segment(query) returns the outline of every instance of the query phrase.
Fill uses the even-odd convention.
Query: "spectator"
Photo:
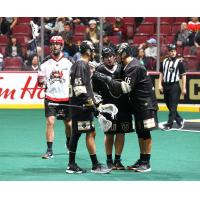
[[[105,33],[104,32],[103,39],[103,47],[112,48],[114,50],[115,50],[115,46],[109,39],[108,35]]]
[[[1,20],[1,30],[0,32],[3,34],[11,35],[12,33],[13,26],[14,27],[17,23],[17,17],[3,17]]]
[[[180,29],[176,34],[174,38],[174,44],[175,44],[179,47],[183,47],[189,45],[190,41],[189,40],[190,37],[189,37],[191,33],[187,28],[187,24],[188,23],[185,22],[181,23]]]
[[[126,39],[126,29],[125,24],[122,17],[116,17],[116,20],[114,24],[113,25],[113,33],[114,35],[118,35],[121,42],[123,39]]]
[[[103,19],[103,30],[105,34],[110,36],[110,35],[114,34],[112,32],[112,26],[108,21],[107,22],[105,17],[101,18]]]
[[[72,38],[72,34],[69,32],[67,33],[66,33],[64,42],[64,46],[63,50],[65,55],[67,56],[74,57],[74,56],[79,50],[78,46],[73,42]]]
[[[62,36],[62,37],[65,41],[66,39],[69,35],[73,35],[73,30],[72,32],[71,26],[69,21],[68,21],[64,23],[64,30],[58,34],[61,36]]]
[[[37,54],[36,56],[35,54],[32,58],[31,63],[28,63],[26,66],[25,64],[24,71],[38,71],[39,63]]]
[[[16,37],[13,35],[10,36],[10,41],[5,50],[5,57],[20,57],[23,61],[22,49],[20,45],[17,41]]]
[[[194,44],[196,48],[200,48],[200,30],[196,32],[194,39]]]
[[[147,43],[147,48],[145,50],[145,55],[148,59],[148,70],[155,70],[156,68],[157,51],[156,40],[154,38],[150,38],[146,43]]]
[[[99,31],[97,27],[97,22],[94,20],[90,20],[89,22],[89,26],[86,30],[85,35],[85,40],[89,40],[90,41],[94,44],[95,48],[98,48],[100,35]]]
[[[145,55],[145,52],[143,48],[139,48],[141,49],[138,49],[137,59],[138,59],[142,66],[144,66],[148,71],[148,59]]]

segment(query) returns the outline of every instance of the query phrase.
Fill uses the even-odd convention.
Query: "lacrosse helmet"
[[[131,55],[131,48],[129,44],[127,43],[122,43],[117,47],[117,51],[116,49],[118,55],[120,55],[122,57],[127,57]]]
[[[64,46],[64,41],[62,37],[60,36],[52,36],[50,40],[50,46],[51,50],[54,55],[58,55],[62,50]],[[54,46],[53,44],[59,44],[60,46],[60,48]]]
[[[104,58],[110,56],[115,55],[115,53],[113,49],[108,47],[106,47],[102,49],[102,57]]]

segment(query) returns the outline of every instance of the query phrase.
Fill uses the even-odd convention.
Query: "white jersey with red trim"
[[[63,55],[57,60],[52,57],[54,56],[48,57],[50,58],[40,65],[41,71],[38,72],[38,76],[40,76],[44,77],[44,80],[46,85],[45,98],[54,101],[69,101],[70,93],[70,72],[72,64],[67,58],[63,57],[65,55],[61,54]]]

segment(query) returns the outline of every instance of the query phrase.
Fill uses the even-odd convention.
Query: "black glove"
[[[100,80],[104,82],[109,85],[112,79],[111,77],[99,72],[95,71],[93,74],[92,78],[95,79]]]
[[[97,109],[92,99],[88,99],[85,104],[85,108],[88,110],[89,110],[94,113],[94,115],[96,118],[99,114],[99,111]]]

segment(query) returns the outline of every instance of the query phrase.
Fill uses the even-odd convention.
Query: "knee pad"
[[[150,131],[146,130],[144,131],[138,131],[137,134],[139,139],[146,139],[144,140],[148,139],[151,139],[151,135]]]

